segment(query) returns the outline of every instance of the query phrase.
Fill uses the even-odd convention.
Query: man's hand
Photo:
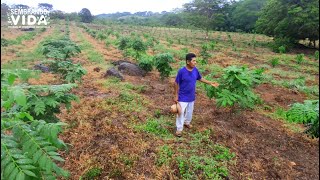
[[[178,96],[176,95],[173,100],[174,100],[175,103],[178,103]]]
[[[215,82],[210,82],[210,85],[214,87],[218,87],[219,85],[219,83]]]
[[[201,78],[200,81],[209,85],[210,85],[214,87],[218,87],[219,85],[220,84],[216,82],[212,82],[207,80],[203,78]]]

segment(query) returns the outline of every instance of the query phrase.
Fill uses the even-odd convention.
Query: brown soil
[[[306,99],[305,95],[296,91],[280,87],[271,85],[272,84],[262,84],[257,87],[256,87],[255,91],[259,94],[262,99],[264,100],[265,104],[275,107],[280,106],[286,109],[288,109],[290,104],[296,103],[297,102],[301,103]]]
[[[5,27],[1,27],[1,37],[9,40],[10,38],[10,40],[15,39],[19,36],[27,32],[25,31],[21,31],[20,29],[10,28]]]

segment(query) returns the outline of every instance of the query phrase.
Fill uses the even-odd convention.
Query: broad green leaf
[[[19,146],[20,145],[16,142],[8,139],[7,138],[5,142],[4,142],[7,147],[15,148]]]
[[[65,160],[58,156],[51,156],[51,158],[55,159],[55,160],[64,162]]]
[[[25,174],[21,171],[20,171],[17,176],[16,179],[17,180],[24,180],[25,178]]]
[[[39,163],[40,167],[44,169],[45,166],[47,161],[47,158],[45,154],[43,154],[40,158]]]
[[[20,159],[16,161],[18,164],[31,164],[34,162],[30,159]]]
[[[12,154],[12,156],[16,159],[26,159],[26,156],[21,154]]]
[[[33,156],[33,158],[34,162],[38,162],[40,157],[41,157],[42,153],[42,151],[40,148]]]
[[[47,153],[51,156],[60,156],[60,154],[56,152],[52,151]]]
[[[22,106],[26,106],[27,99],[25,94],[22,88],[14,88],[13,93],[14,99],[18,104]]]
[[[46,109],[45,106],[44,102],[40,100],[36,102],[34,110],[36,113],[36,115],[43,114],[44,114]]]
[[[45,149],[47,151],[57,151],[57,148],[53,146],[49,146],[42,148]]]
[[[4,168],[11,160],[12,159],[8,156],[7,156],[2,160],[1,161],[1,168]]]
[[[59,132],[59,127],[58,127],[54,125],[51,127],[51,134],[50,135],[52,136],[49,136],[53,139],[56,139]]]
[[[7,177],[11,174],[15,167],[15,164],[12,162],[10,163],[5,167],[4,172],[4,176]]]
[[[25,115],[29,120],[33,121],[34,119],[29,113],[25,113]]]
[[[27,170],[23,170],[24,173],[29,176],[36,177],[37,179],[37,176],[31,171]]]
[[[15,179],[19,172],[18,168],[14,168],[9,177],[8,176],[8,180],[13,179]]]
[[[32,165],[20,165],[19,167],[24,170],[29,170],[36,169],[36,167]]]
[[[52,171],[52,163],[54,162],[50,161],[47,161],[45,167],[46,172],[48,172]]]
[[[16,75],[12,74],[11,73],[8,77],[8,81],[9,85],[13,85],[14,82],[16,78]]]

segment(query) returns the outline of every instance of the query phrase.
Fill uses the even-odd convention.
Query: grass
[[[84,52],[84,53],[91,62],[100,63],[104,62],[104,58],[103,55],[94,49],[93,45],[86,40],[81,32],[78,29],[77,34],[77,36],[81,42],[80,41],[79,46],[82,52]]]
[[[38,44],[33,51],[29,52],[19,52],[18,57],[18,58],[8,62],[8,63],[2,65],[2,68],[9,69],[16,69],[25,68],[34,64],[31,64],[42,59],[44,60],[44,56],[42,54],[42,44],[47,40],[53,39],[57,39],[63,36],[58,30],[57,32],[58,26],[56,26],[54,33],[48,36],[43,38],[39,44],[38,42]]]
[[[165,165],[169,165],[172,160],[173,156],[173,148],[168,145],[163,145],[158,148],[156,161],[156,165],[159,166]]]
[[[105,88],[111,90],[115,90],[118,92],[118,96],[106,99],[105,104],[102,106],[106,109],[104,110],[113,111],[117,111],[123,113],[127,115],[131,115],[132,112],[141,112],[145,110],[146,108],[145,106],[149,104],[148,100],[143,97],[143,96],[139,94],[145,91],[145,86],[144,85],[136,86],[126,82],[122,82],[117,78],[109,78],[103,83],[105,87]]]
[[[122,163],[128,167],[126,168],[131,168],[134,164],[134,162],[138,160],[138,157],[137,156],[133,156],[128,154],[121,154],[119,158]]]
[[[289,89],[297,90],[298,91],[304,93],[309,96],[314,96],[319,97],[319,86],[316,85],[312,86],[306,86],[305,83],[305,79],[301,78],[296,78],[298,79],[288,80],[271,80],[271,83],[274,85],[276,85],[288,88]]]
[[[212,135],[212,130],[209,129],[202,132],[194,133],[196,134],[190,134],[191,141],[186,142],[186,147],[183,149],[178,149],[175,161],[177,164],[179,169],[179,173],[182,179],[222,179],[229,175],[227,166],[230,163],[234,162],[233,159],[236,155],[229,150],[229,149],[221,145],[213,143],[210,138]]]
[[[101,175],[102,171],[102,168],[98,167],[94,167],[90,169],[84,173],[85,174],[78,179],[80,180],[91,180]]]
[[[139,131],[142,131],[148,133],[153,134],[157,136],[165,139],[169,139],[173,138],[173,136],[172,132],[168,130],[170,127],[174,127],[173,123],[165,118],[166,117],[161,116],[161,117],[157,119],[153,118],[148,119],[145,123],[137,124],[139,125],[134,125],[134,128]]]

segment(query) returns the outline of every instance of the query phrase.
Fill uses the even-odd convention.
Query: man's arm
[[[207,84],[215,87],[219,86],[220,85],[216,82],[212,82],[207,80],[203,78],[202,77],[199,81]]]
[[[177,103],[178,103],[178,96],[179,86],[176,81],[174,84],[174,102]]]

